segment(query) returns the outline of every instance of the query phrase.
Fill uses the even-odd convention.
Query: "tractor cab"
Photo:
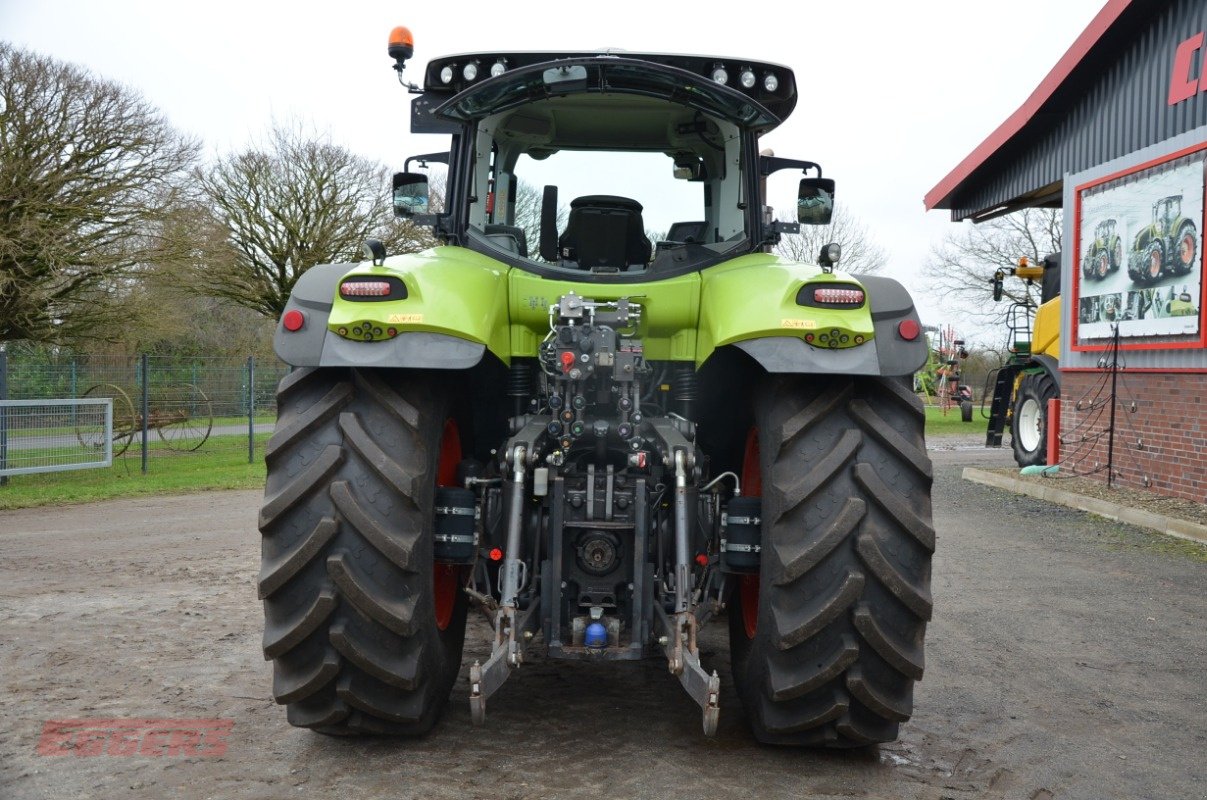
[[[1181,208],[1182,195],[1174,195],[1162,199],[1153,204],[1153,224],[1163,231],[1167,231],[1181,215]]]
[[[1114,235],[1116,227],[1116,220],[1112,218],[1108,218],[1098,223],[1095,230],[1095,238],[1102,242],[1107,242]]]
[[[440,215],[420,215],[414,222],[431,225],[439,237],[526,271],[563,279],[632,282],[682,274],[762,249],[801,223],[828,223],[833,207],[833,181],[823,179],[818,164],[759,155],[758,138],[786,119],[798,102],[793,71],[780,65],[754,61],[608,50],[597,52],[493,52],[447,56],[429,62],[412,107],[412,131],[451,134],[445,205]],[[801,169],[797,223],[776,222],[762,200],[767,176],[781,169]],[[426,174],[406,172],[395,176],[395,210],[400,217],[416,217],[416,189],[426,182]]]

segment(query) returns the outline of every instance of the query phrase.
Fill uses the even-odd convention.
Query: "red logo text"
[[[80,719],[52,720],[45,722],[37,748],[38,755],[88,757],[92,756],[215,757],[225,755],[227,748],[226,740],[235,722],[229,719],[116,719]]]

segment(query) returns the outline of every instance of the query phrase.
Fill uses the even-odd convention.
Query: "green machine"
[[[702,709],[704,733],[714,734],[723,698],[718,675],[701,652],[698,633],[713,619],[727,623],[733,679],[756,736],[765,742],[838,747],[891,741],[912,711],[913,685],[923,675],[923,632],[931,614],[930,563],[935,544],[921,405],[909,388],[928,355],[911,297],[896,280],[843,274],[838,246],[823,247],[815,264],[790,262],[768,252],[782,234],[831,219],[835,186],[816,163],[760,154],[759,139],[789,117],[799,98],[791,69],[751,59],[624,52],[487,52],[436,58],[414,86],[403,75],[413,49],[409,32],[397,28],[388,48],[400,80],[410,91],[412,131],[443,136],[448,149],[408,160],[448,166],[439,203],[423,170],[393,176],[395,214],[432,231],[441,244],[425,252],[393,255],[371,240],[363,263],[314,266],[299,279],[276,331],[275,351],[295,368],[278,388],[279,421],[266,453],[268,476],[262,513],[265,655],[274,662],[274,694],[292,724],[330,733],[423,733],[436,722],[460,673],[468,609],[480,608],[493,624],[489,652],[468,665],[471,718],[483,725],[489,698],[533,657],[607,663],[658,657]],[[798,222],[776,222],[763,197],[770,174],[797,172]],[[523,225],[520,181],[542,187],[538,224]],[[660,220],[666,233],[649,238],[645,220]]]

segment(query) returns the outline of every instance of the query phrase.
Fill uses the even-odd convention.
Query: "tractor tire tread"
[[[265,610],[264,654],[274,662],[274,698],[286,707],[288,723],[332,735],[424,733],[434,725],[447,700],[459,668],[467,604],[458,600],[449,628],[439,630],[434,613],[431,526],[439,439],[448,405],[440,383],[420,372],[320,368],[291,371],[278,387],[279,426],[270,443],[265,498],[259,518],[263,549],[258,587]]]
[[[930,561],[936,545],[929,498],[934,474],[924,446],[924,408],[901,378],[771,376],[755,394],[755,427],[759,430],[763,495],[763,553],[756,629],[752,639],[746,634],[740,592],[730,595],[729,609],[734,678],[756,738],[767,743],[846,748],[893,740],[912,711],[914,682],[923,676],[923,636],[934,607],[930,589]]]

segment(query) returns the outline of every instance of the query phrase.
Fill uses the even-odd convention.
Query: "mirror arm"
[[[406,159],[404,163],[404,172],[410,172],[410,167],[411,163],[417,161],[426,166],[425,162],[442,163],[446,165],[449,163],[449,152],[448,151],[433,153],[411,156]]]

